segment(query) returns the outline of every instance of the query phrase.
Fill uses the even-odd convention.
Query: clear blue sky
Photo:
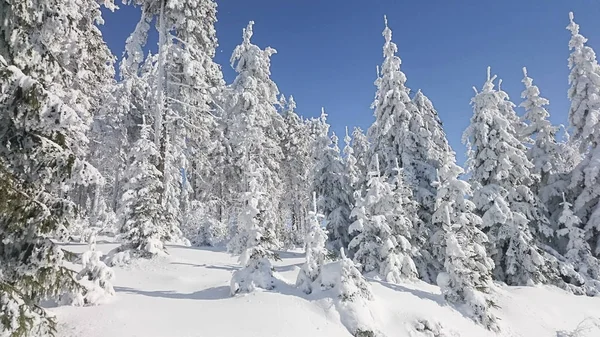
[[[441,0],[421,1],[375,0],[297,0],[293,1],[269,0],[219,0],[217,32],[220,44],[215,61],[222,65],[226,80],[230,83],[235,75],[229,64],[230,53],[242,39],[242,30],[250,20],[255,20],[253,43],[262,47],[271,46],[279,51],[272,59],[272,77],[285,95],[294,95],[301,115],[309,117],[318,115],[322,106],[326,108],[332,128],[341,137],[345,126],[359,126],[366,130],[373,120],[370,106],[375,93],[376,66],[382,62],[383,28],[383,14],[387,15],[403,64],[402,69],[408,77],[407,85],[414,91],[421,89],[433,102],[440,115],[450,142],[462,163],[466,150],[460,140],[472,114],[469,103],[473,93],[472,86],[480,88],[485,78],[487,65],[503,80],[503,86],[516,104],[520,103],[522,67],[527,66],[531,77],[551,103],[550,112],[555,123],[566,123],[568,107],[568,70],[567,66],[569,33],[566,29],[569,11],[574,11],[583,35],[589,39],[589,44],[600,52],[600,0]],[[137,9],[122,5],[116,13],[105,12],[105,25],[101,28],[112,51],[118,58],[122,55],[125,40],[140,19]]]

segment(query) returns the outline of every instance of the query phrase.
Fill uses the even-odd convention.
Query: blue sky
[[[460,140],[472,114],[469,102],[474,93],[472,87],[480,88],[485,78],[487,65],[503,80],[503,87],[518,106],[520,102],[522,67],[527,66],[530,75],[551,103],[549,110],[555,123],[566,123],[568,108],[568,70],[567,66],[569,33],[566,29],[569,11],[574,11],[583,35],[588,38],[590,46],[600,48],[600,0],[454,0],[407,1],[389,0],[298,0],[293,1],[269,0],[219,0],[217,32],[220,44],[215,61],[222,65],[226,81],[231,82],[235,75],[229,64],[230,53],[241,40],[242,30],[251,19],[255,21],[253,42],[262,47],[271,46],[279,51],[272,59],[272,77],[285,95],[294,95],[301,116],[319,116],[321,107],[325,107],[333,130],[342,138],[344,127],[359,126],[366,130],[373,120],[371,105],[375,92],[376,66],[382,62],[383,30],[383,14],[387,15],[403,64],[402,69],[408,77],[407,85],[414,91],[420,89],[432,100],[442,120],[450,142],[462,163],[466,150]],[[105,12],[105,25],[101,27],[108,45],[116,56],[122,56],[125,40],[140,19],[137,9],[122,5],[116,13]]]

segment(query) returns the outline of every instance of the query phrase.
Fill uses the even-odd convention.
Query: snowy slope
[[[289,337],[302,336],[347,337],[351,335],[342,322],[346,316],[341,318],[332,300],[319,293],[307,296],[292,286],[304,256],[299,252],[281,252],[282,261],[275,263],[279,281],[274,291],[258,291],[252,294],[233,297],[229,296],[229,280],[236,267],[236,259],[217,249],[199,249],[180,247],[170,247],[170,256],[150,261],[140,261],[128,267],[115,269],[117,276],[115,283],[117,296],[108,303],[95,307],[59,307],[50,309],[59,319],[59,337],[232,337]],[[396,285],[370,280],[376,298],[364,310],[371,313],[369,318],[387,337],[422,336],[454,336],[477,337],[494,336],[445,303],[437,287],[420,282],[410,284]],[[500,307],[497,314],[502,318],[503,336],[541,337],[571,336],[560,331],[572,331],[583,321],[588,318],[581,326],[582,333],[576,336],[600,336],[600,330],[592,326],[600,316],[600,298],[577,297],[551,287],[505,287],[498,290],[497,302]],[[423,322],[438,334],[424,334],[418,322]],[[69,245],[68,250],[82,253],[87,247],[83,245]],[[99,244],[97,248],[105,252],[117,246],[113,244]]]

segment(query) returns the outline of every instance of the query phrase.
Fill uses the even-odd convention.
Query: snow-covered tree
[[[237,233],[230,243],[228,248],[234,253],[241,253],[240,261],[243,268],[235,273],[231,282],[231,293],[252,291],[256,286],[268,289],[273,287],[272,271],[269,259],[277,257],[269,250],[276,245],[274,234],[278,225],[278,208],[281,192],[278,172],[281,155],[281,148],[272,127],[276,121],[281,118],[276,109],[278,89],[270,77],[270,57],[276,52],[271,47],[263,50],[250,42],[253,32],[253,22],[250,22],[243,33],[244,42],[236,48],[231,59],[238,75],[231,87],[231,95],[227,108],[227,116],[230,124],[227,130],[227,137],[232,151],[234,170],[233,190],[240,196],[236,214]]]
[[[402,159],[402,165],[414,181],[408,183],[413,187],[416,199],[423,207],[421,218],[424,222],[429,223],[434,208],[436,189],[432,185],[437,180],[436,171],[438,169],[451,158],[453,154],[450,148],[444,131],[442,127],[442,123],[431,101],[419,89],[413,99],[414,108],[409,125],[410,132],[405,143],[406,150],[412,159]]]
[[[263,50],[251,43],[254,22],[250,22],[243,34],[243,43],[236,47],[231,58],[232,63],[238,75],[231,86],[225,117],[228,121],[225,137],[228,142],[227,146],[231,148],[230,159],[232,164],[229,189],[238,196],[248,192],[249,175],[254,179],[258,179],[256,196],[260,199],[259,203],[261,228],[274,234],[280,224],[278,208],[282,192],[279,172],[282,154],[279,140],[273,128],[282,118],[278,113],[276,109],[278,90],[276,85],[270,78],[270,57],[277,52],[269,47]],[[237,209],[243,209],[246,205],[237,197],[237,201],[232,211],[238,213]],[[234,249],[233,253],[241,253],[239,249]],[[272,237],[274,245],[276,238]],[[244,235],[243,231],[237,234]]]
[[[572,130],[572,136],[574,140],[581,141],[581,149],[583,153],[584,151],[597,142],[600,129],[600,104],[594,97],[600,94],[600,71],[594,50],[590,47],[586,45],[587,39],[579,31],[579,25],[575,23],[572,11],[569,15],[570,19],[570,24],[566,27],[572,34],[569,46],[571,53],[569,57],[569,67],[571,71],[568,82],[572,85],[568,92],[571,104],[569,115],[570,126]]]
[[[531,172],[541,176],[540,185],[543,186],[547,184],[551,175],[557,173],[556,167],[561,160],[558,146],[556,136],[558,128],[552,125],[549,119],[549,114],[545,107],[549,104],[548,100],[540,96],[539,88],[533,84],[533,79],[528,76],[526,68],[523,68],[524,78],[522,81],[525,85],[525,89],[520,96],[525,100],[519,105],[525,109],[525,114],[523,117],[527,124],[523,136],[528,138],[535,137],[534,144],[529,148],[528,157],[534,165]],[[540,189],[536,187],[536,192]]]
[[[482,226],[489,239],[487,250],[495,264],[495,277],[509,284],[522,285],[548,281],[544,258],[537,247],[530,224],[537,213],[534,196],[529,188],[535,180],[530,171],[533,167],[526,154],[526,149],[518,138],[514,125],[507,114],[507,94],[494,90],[493,80],[497,77],[491,77],[488,69],[488,77],[481,91],[476,93],[472,103],[474,113],[470,125],[465,132],[463,140],[469,147],[467,167],[471,177],[471,183],[475,190],[473,199],[483,220]]]
[[[600,280],[600,263],[597,258],[593,256],[590,246],[586,240],[586,231],[581,226],[581,220],[574,214],[571,204],[565,200],[563,195],[563,211],[559,218],[560,229],[558,230],[557,234],[566,238],[568,243],[564,255],[569,262],[574,266],[575,270],[586,277],[596,281]]]
[[[411,251],[411,245],[406,237],[409,233],[407,226],[408,220],[402,213],[399,202],[401,199],[396,197],[393,186],[387,182],[387,177],[381,177],[378,170],[370,172],[365,195],[358,199],[351,216],[356,219],[349,228],[350,232],[356,235],[349,244],[349,248],[355,252],[353,260],[365,274],[374,271],[388,282],[398,283],[403,279],[417,277],[416,268],[410,255]]]
[[[326,146],[321,151],[321,155],[315,169],[315,191],[319,197],[318,204],[319,208],[324,215],[329,236],[329,245],[334,252],[339,252],[340,248],[347,247],[350,240],[348,229],[352,204],[353,192],[346,173],[344,161],[340,153],[337,136],[333,134],[330,139],[330,141],[326,141],[323,134],[320,144]]]
[[[131,258],[143,257],[148,258],[165,253],[166,249],[164,245],[166,228],[164,222],[165,216],[164,209],[160,202],[160,196],[162,192],[162,185],[161,174],[156,165],[159,154],[155,144],[150,139],[151,127],[143,122],[140,138],[130,150],[131,162],[125,173],[126,183],[124,187],[125,190],[119,211],[119,218],[121,222],[121,231],[124,242],[109,259],[110,263],[114,265],[126,262]]]
[[[1,334],[11,336],[46,336],[52,334],[55,323],[38,304],[42,299],[58,300],[66,293],[76,303],[81,303],[84,289],[75,279],[75,272],[64,266],[64,261],[73,257],[70,253],[63,251],[50,239],[54,233],[65,231],[75,219],[75,204],[58,191],[95,184],[101,180],[100,173],[82,158],[88,141],[85,135],[88,125],[80,116],[86,113],[71,108],[57,95],[45,89],[43,84],[0,57],[0,237],[0,305],[3,309],[0,324]],[[34,76],[42,76],[44,65],[51,71],[51,66],[44,63],[45,58],[28,65],[28,72]],[[5,8],[5,4],[0,6],[5,16],[9,11],[15,19],[26,19],[23,6]],[[5,44],[9,51],[18,52]]]
[[[162,175],[163,189],[160,200],[165,210],[166,240],[183,244],[180,228],[185,226],[186,215],[192,199],[207,195],[195,191],[202,189],[213,191],[221,186],[217,180],[223,176],[210,174],[212,168],[209,162],[214,150],[220,148],[214,144],[212,136],[216,134],[217,123],[214,114],[217,109],[222,115],[222,108],[217,102],[224,85],[220,68],[213,60],[217,43],[215,28],[216,16],[216,4],[213,0],[189,1],[132,0],[128,2],[141,6],[142,15],[136,29],[128,39],[123,70],[125,81],[133,81],[140,76],[139,67],[143,57],[151,22],[155,20],[159,38],[158,54],[145,60],[153,75],[147,83],[149,87],[147,91],[152,93],[151,104],[146,104],[144,112],[155,125],[154,141],[160,154],[157,166]]]
[[[89,0],[74,2],[55,0],[40,5],[11,1],[0,4],[0,19],[3,23],[0,29],[0,55],[4,57],[8,64],[18,67],[22,72],[38,81],[47,90],[55,95],[76,112],[88,129],[94,116],[98,112],[104,92],[109,91],[114,81],[113,57],[103,38],[98,26],[103,23],[99,1]],[[83,186],[73,186],[58,193],[64,193],[76,204],[78,216],[82,218],[88,218],[93,211],[96,187],[104,184],[102,179],[97,185]],[[111,1],[104,2],[111,10],[115,8]],[[76,234],[67,231],[56,235]],[[89,128],[85,134],[89,139]]]
[[[326,260],[327,252],[325,245],[327,239],[327,235],[325,231],[322,227],[320,221],[323,217],[322,215],[317,213],[316,193],[313,191],[313,210],[308,214],[309,222],[305,240],[305,248],[306,260],[301,269],[297,278],[296,285],[306,293],[312,293],[312,284],[321,277],[321,269]]]
[[[374,109],[375,121],[368,131],[368,137],[371,142],[373,154],[377,154],[382,163],[382,174],[390,176],[397,159],[402,160],[402,146],[408,131],[408,122],[410,118],[410,111],[412,103],[409,94],[409,90],[406,86],[406,75],[400,70],[401,60],[396,54],[399,48],[392,40],[392,32],[387,23],[387,18],[385,18],[385,27],[383,34],[385,41],[383,49],[384,60],[379,72],[379,76],[375,83],[377,90],[372,107]]]
[[[97,171],[83,159],[88,145],[87,132],[101,93],[113,79],[112,56],[96,25],[103,23],[99,3],[91,0],[73,2],[57,0],[38,5],[3,1],[0,5],[0,123],[0,180],[2,200],[0,204],[0,237],[0,306],[2,310],[0,334],[12,336],[45,336],[53,333],[55,323],[38,304],[43,299],[57,299],[65,293],[72,293],[71,298],[80,299],[84,289],[76,282],[74,272],[64,267],[63,261],[71,256],[56,246],[50,239],[55,233],[67,231],[74,219],[75,207],[85,205],[85,200],[78,205],[70,201],[66,192],[84,189],[102,182]]]
[[[498,331],[497,318],[489,311],[494,305],[489,295],[493,287],[492,278],[494,263],[487,255],[486,251],[487,237],[480,229],[483,220],[475,214],[475,204],[466,198],[472,194],[470,185],[466,182],[458,179],[464,171],[452,160],[445,163],[438,172],[439,178],[437,185],[436,211],[433,215],[433,220],[439,227],[441,231],[434,236],[440,240],[433,243],[442,250],[442,261],[445,272],[437,274],[437,280],[447,301],[459,305],[464,305],[468,308],[469,314],[474,320],[491,330]]]
[[[549,104],[548,100],[540,96],[539,88],[533,84],[533,79],[528,76],[527,69],[523,68],[525,89],[520,96],[525,100],[519,105],[526,110],[523,119],[526,123],[521,139],[533,139],[533,144],[529,147],[527,155],[533,165],[531,172],[539,177],[535,184],[531,186],[532,191],[540,198],[540,211],[546,213],[550,219],[556,219],[561,213],[560,203],[562,199],[561,195],[566,191],[569,178],[566,174],[574,167],[577,160],[575,155],[577,152],[569,141],[559,143],[556,138],[558,127],[553,126],[549,120],[549,114],[545,107]],[[552,220],[550,225],[553,231],[557,229]]]
[[[355,158],[356,162],[356,168],[357,172],[358,180],[355,184],[355,193],[362,193],[366,183],[364,180],[367,175],[368,171],[368,167],[370,155],[370,144],[366,136],[360,127],[354,127],[351,137],[352,139],[352,144],[353,154]]]
[[[386,27],[383,33],[385,43],[383,48],[384,60],[379,72],[379,77],[376,82],[377,92],[372,106],[376,120],[370,128],[368,133],[371,143],[372,159],[376,153],[382,163],[382,174],[392,179],[396,161],[404,171],[406,181],[418,206],[415,211],[421,221],[414,224],[418,234],[413,237],[413,243],[422,253],[415,260],[420,270],[428,269],[432,264],[430,252],[432,248],[426,240],[434,231],[430,226],[434,206],[436,189],[431,185],[437,179],[436,171],[449,156],[450,151],[441,122],[431,101],[419,90],[411,100],[409,95],[410,90],[406,85],[406,77],[400,69],[401,59],[396,55],[398,48],[392,41],[392,33],[386,21]],[[425,272],[422,276],[427,281],[434,282]]]
[[[115,279],[114,271],[101,260],[102,252],[96,250],[95,237],[92,237],[90,245],[90,249],[84,253],[81,258],[83,267],[76,277],[80,280],[84,280],[83,284],[87,289],[84,299],[85,303],[89,305],[97,305],[105,302],[111,297],[115,295],[115,291],[112,285],[112,281]]]
[[[600,93],[600,68],[597,62],[595,53],[591,47],[584,45],[588,40],[579,33],[579,26],[574,21],[573,13],[569,13],[571,21],[567,28],[572,34],[569,46],[572,52],[569,58],[569,66],[571,70],[569,81],[571,85],[569,96],[571,103],[569,118],[573,140],[580,143],[580,152],[585,155],[583,161],[574,169],[570,186],[575,197],[574,202],[574,209],[586,231],[586,238],[590,243],[592,251],[596,257],[600,257],[600,188],[598,182],[600,175],[599,165],[600,157],[600,103],[597,98]]]
[[[273,269],[271,264],[270,259],[276,259],[278,256],[268,249],[274,241],[269,235],[269,231],[264,226],[261,207],[264,200],[261,195],[262,186],[260,184],[260,173],[253,165],[246,168],[246,177],[247,191],[242,196],[242,200],[244,204],[238,217],[238,233],[236,238],[238,247],[243,247],[243,251],[240,257],[240,262],[242,269],[235,271],[232,277],[230,285],[230,290],[232,295],[242,292],[251,292],[257,287],[269,290],[274,287]]]
[[[344,156],[345,170],[345,174],[347,178],[347,181],[351,190],[355,191],[358,189],[361,178],[361,172],[357,165],[357,160],[354,154],[354,150],[352,146],[352,139],[348,133],[348,129],[346,126],[346,134],[344,140],[345,145],[343,150]]]
[[[217,246],[225,242],[228,237],[228,229],[225,223],[214,217],[213,213],[208,209],[208,205],[199,201],[192,201],[186,218],[187,220],[187,226],[184,227],[186,231],[184,233],[185,237],[189,239],[192,245],[199,246]]]
[[[309,207],[309,195],[312,187],[311,180],[311,172],[314,167],[314,163],[312,149],[312,142],[308,126],[296,112],[296,103],[291,95],[289,99],[284,105],[285,107],[282,115],[285,123],[285,130],[282,140],[283,161],[281,163],[281,173],[285,184],[284,191],[284,207],[290,214],[291,227],[288,231],[291,243],[295,245],[304,243],[305,228],[309,225],[306,217]]]
[[[340,251],[340,260],[328,264],[324,266],[321,281],[322,286],[324,290],[333,289],[338,297],[343,301],[353,302],[359,299],[372,300],[373,296],[371,288],[368,282],[357,268],[353,261],[347,257],[343,248]]]
[[[339,312],[344,314],[347,319],[343,323],[354,336],[360,337],[379,336],[383,335],[375,330],[372,318],[372,314],[369,309],[369,303],[374,297],[369,283],[357,268],[352,260],[346,256],[343,247],[340,251],[340,260],[328,263],[323,266],[320,279],[321,289],[326,292],[331,292],[334,297],[333,302]]]

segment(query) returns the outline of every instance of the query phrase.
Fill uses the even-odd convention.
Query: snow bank
[[[573,295],[554,287],[504,287],[498,289],[497,300],[499,307],[495,312],[501,320],[502,333],[498,335],[483,329],[456,309],[445,302],[438,287],[418,281],[408,284],[396,285],[376,280],[369,281],[374,298],[359,305],[336,302],[334,290],[316,291],[309,296],[293,285],[304,258],[301,252],[282,252],[282,261],[274,263],[276,280],[273,291],[258,290],[253,293],[230,297],[229,286],[232,272],[238,268],[236,258],[218,249],[197,249],[182,247],[168,247],[171,255],[115,268],[116,278],[114,285],[116,296],[107,304],[90,307],[57,307],[49,310],[59,318],[58,337],[197,337],[201,336],[230,337],[351,337],[348,327],[359,322],[351,319],[359,316],[361,324],[366,322],[387,337],[429,337],[433,336],[464,337],[593,337],[600,335],[593,322],[600,317],[600,299]],[[70,244],[67,249],[79,252],[87,251],[87,245]],[[98,243],[98,250],[109,251],[117,245]]]

